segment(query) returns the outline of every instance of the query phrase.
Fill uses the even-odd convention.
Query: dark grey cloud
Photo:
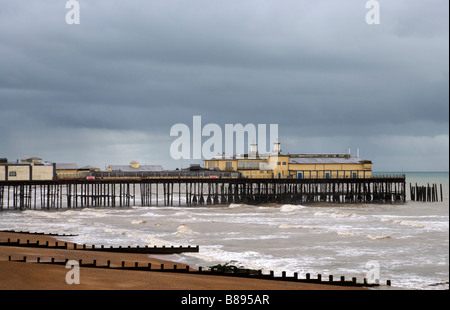
[[[177,123],[191,124],[193,115],[201,115],[204,123],[279,124],[280,140],[285,142],[284,150],[292,152],[344,152],[348,147],[366,149],[365,156],[377,162],[380,169],[448,169],[448,120],[449,116],[448,67],[448,0],[381,2],[381,25],[366,25],[365,20],[366,9],[364,0],[339,1],[261,0],[230,1],[218,0],[117,1],[81,0],[81,25],[65,24],[65,1],[45,1],[1,0],[0,5],[0,155],[12,158],[35,154],[51,160],[70,161],[100,165],[135,159],[163,162],[168,168],[180,165],[169,159],[170,127]],[[423,164],[418,155],[425,156],[430,148],[439,156],[432,164]],[[411,142],[397,147],[399,140]]]

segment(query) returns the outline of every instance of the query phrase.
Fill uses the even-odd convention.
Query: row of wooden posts
[[[441,183],[440,186],[440,193],[438,193],[438,188],[437,184],[432,184],[431,187],[429,183],[428,182],[427,186],[420,186],[416,183],[414,187],[410,182],[410,199],[413,201],[430,202],[434,202],[443,201],[443,188]]]
[[[14,260],[10,254],[8,258],[9,261],[34,263],[45,264],[68,265],[76,262],[79,267],[86,268],[97,268],[121,270],[146,271],[153,272],[165,272],[184,273],[210,275],[234,277],[260,279],[282,281],[323,284],[342,286],[365,287],[380,286],[380,281],[370,281],[365,277],[362,283],[357,281],[357,277],[353,277],[349,281],[344,276],[336,277],[332,275],[328,275],[328,281],[323,279],[321,274],[317,274],[317,278],[312,278],[310,273],[306,273],[305,278],[299,278],[297,271],[292,276],[288,276],[284,270],[280,276],[275,276],[273,271],[269,271],[267,275],[260,270],[241,269],[231,270],[218,269],[211,267],[206,270],[201,267],[196,270],[192,269],[188,266],[181,268],[174,264],[172,268],[168,268],[164,264],[160,264],[159,268],[153,264],[149,263],[146,265],[139,265],[139,261],[132,264],[122,261],[120,266],[113,266],[110,259],[104,265],[100,264],[94,259],[90,264],[80,259],[77,261],[67,259],[63,260],[57,260],[52,257],[48,260],[42,260],[40,256],[30,260],[26,255]],[[386,285],[391,287],[391,280],[386,280]]]
[[[6,242],[0,242],[0,246],[6,246],[23,247],[32,248],[55,249],[63,249],[68,250],[68,249],[84,251],[111,252],[117,253],[152,254],[177,254],[189,252],[199,252],[199,246],[177,246],[179,247],[171,246],[139,246],[133,247],[129,246],[123,247],[122,246],[116,247],[111,246],[107,247],[103,245],[99,246],[92,245],[89,247],[85,244],[81,245],[73,244],[70,248],[66,241],[63,245],[57,241],[53,244],[50,244],[48,240],[44,243],[40,243],[39,240],[32,242],[28,239],[22,243],[20,239],[14,240],[9,239],[8,237]]]

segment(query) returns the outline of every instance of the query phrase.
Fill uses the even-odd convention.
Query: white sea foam
[[[317,227],[313,227],[297,225],[287,224],[281,224],[277,226],[279,227],[277,228],[284,229],[307,229],[309,230],[318,229]]]
[[[360,217],[354,213],[349,213],[339,212],[335,212],[337,213],[333,213],[332,216],[336,218],[350,218],[350,217],[354,218],[355,217]]]
[[[279,228],[283,229],[294,228],[298,228],[298,226],[286,224],[282,224],[278,226]]]
[[[390,239],[391,237],[388,235],[367,235],[368,238],[374,240]]]
[[[179,211],[174,214],[176,216],[191,217],[192,217],[192,216],[191,212],[190,212],[183,210],[181,211]]]
[[[144,237],[144,240],[150,245],[157,246],[161,246],[165,245],[168,246],[173,245],[175,245],[171,243],[173,242],[169,242],[165,240],[149,235],[148,235]]]
[[[59,212],[51,211],[32,210],[25,210],[21,212],[23,213],[21,214],[25,214],[29,216],[34,216],[38,218],[41,217],[47,218],[58,219],[62,217],[60,213]]]
[[[220,247],[213,248],[211,247],[200,247],[200,248],[199,252],[195,253],[196,252],[190,253],[185,253],[182,255],[189,257],[193,257],[202,261],[210,263],[213,262],[223,262],[221,263],[227,262],[227,258],[229,258],[228,253],[220,249]]]
[[[89,217],[105,217],[109,215],[108,212],[108,210],[104,209],[92,209],[89,208],[81,210],[80,215],[82,215],[84,217],[88,216]]]
[[[162,214],[158,214],[154,212],[147,212],[143,214],[142,213],[142,217],[148,218],[155,217],[162,217],[166,216]]]
[[[182,224],[177,227],[177,232],[174,234],[177,235],[175,236],[182,237],[186,235],[191,235],[195,233],[192,229],[185,224]]]
[[[280,211],[283,212],[291,212],[299,210],[303,208],[304,208],[304,206],[298,205],[283,205],[280,207]]]
[[[397,224],[399,224],[403,226],[407,226],[421,228],[430,227],[430,225],[417,221],[404,220],[393,218],[384,217],[379,220],[382,222],[391,222]]]
[[[327,212],[317,211],[319,212],[315,212],[314,215],[315,216],[323,216],[331,214]]]
[[[145,220],[132,220],[131,223],[134,224],[145,224],[148,222]]]
[[[231,209],[236,208],[248,207],[250,205],[242,204],[238,204],[232,203],[227,207]]]
[[[356,232],[348,231],[338,231],[337,234],[341,236],[353,236],[357,234]]]
[[[394,223],[399,223],[400,225],[407,226],[422,228],[423,228],[427,227],[427,225],[423,223],[415,221],[405,221],[395,220]]]
[[[246,268],[255,269],[266,269],[273,263],[271,260],[272,256],[268,255],[264,255],[256,251],[246,251],[240,252],[226,251],[219,247],[200,247],[200,251],[197,253],[185,253],[184,255],[189,257],[193,257],[202,260],[208,264],[212,264],[221,263],[221,264],[228,263],[240,267],[242,266]]]

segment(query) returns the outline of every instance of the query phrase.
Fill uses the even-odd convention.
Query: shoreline
[[[38,256],[43,261],[49,261],[53,257],[56,261],[77,260],[81,259],[85,262],[90,263],[95,260],[101,265],[106,264],[107,260],[111,260],[111,266],[119,266],[123,260],[130,266],[136,262],[142,265],[150,263],[154,265],[164,264],[168,266],[177,265],[178,269],[186,268],[185,264],[162,259],[145,254],[131,254],[104,252],[82,251],[66,249],[52,249],[6,246],[0,246],[0,290],[7,290],[159,290],[369,290],[363,287],[350,287],[325,284],[305,283],[258,279],[240,278],[212,275],[180,273],[109,269],[80,267],[80,284],[67,284],[65,280],[69,269],[62,265],[40,264],[36,263]],[[38,240],[43,243],[66,242],[60,240],[53,236],[0,232],[0,242],[4,242],[8,239],[34,242]],[[21,262],[15,261],[23,258],[25,255],[28,262]],[[73,243],[67,242],[70,248]],[[10,255],[13,261],[8,261]]]

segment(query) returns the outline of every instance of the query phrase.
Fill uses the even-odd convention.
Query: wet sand
[[[83,267],[80,268],[80,284],[74,284],[70,285],[66,283],[66,275],[69,270],[63,265],[35,264],[38,256],[42,262],[49,261],[53,257],[56,261],[73,260],[81,260],[87,263],[92,263],[95,259],[98,265],[106,265],[107,261],[111,260],[111,266],[120,266],[122,261],[126,261],[126,266],[133,266],[137,261],[141,267],[150,263],[156,268],[163,264],[169,268],[176,264],[178,269],[184,269],[186,265],[157,258],[144,254],[126,254],[70,250],[72,244],[68,243],[70,249],[52,249],[0,246],[0,290],[7,290],[360,290],[365,288],[335,286],[331,285],[288,282],[271,280],[236,278],[223,276],[203,275],[183,273],[157,272],[107,269]],[[37,239],[42,243],[49,241],[50,245],[59,240],[50,236],[10,233],[0,232],[0,242],[5,242],[9,238],[13,241],[19,239],[24,243],[27,239],[34,243]],[[15,261],[23,258],[25,255],[28,262],[19,262]],[[11,255],[11,262],[7,259]]]

